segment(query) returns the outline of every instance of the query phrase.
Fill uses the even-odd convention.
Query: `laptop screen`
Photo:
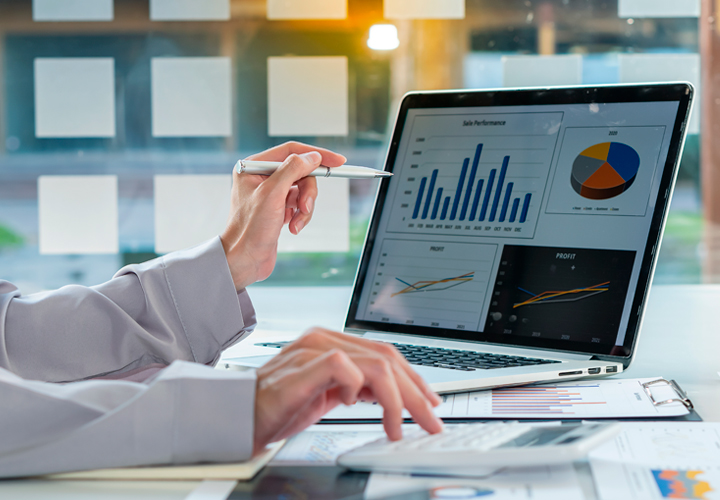
[[[628,357],[632,352],[679,157],[692,89],[687,85],[664,85],[506,91],[409,94],[403,102],[385,168],[395,175],[382,183],[361,263],[346,327],[444,338]]]

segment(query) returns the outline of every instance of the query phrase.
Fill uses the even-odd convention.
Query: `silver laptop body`
[[[426,352],[416,347],[431,347],[437,356],[413,366],[439,393],[445,393],[616,374],[629,366],[634,354],[684,141],[694,91],[688,83],[410,93],[402,100],[384,168],[395,175],[381,182],[356,278],[344,332],[395,344],[405,352]],[[468,360],[473,353],[494,354],[505,359],[516,358],[532,364],[494,368],[463,368],[443,361],[449,352]],[[259,366],[269,358],[263,356],[233,361],[248,366]]]

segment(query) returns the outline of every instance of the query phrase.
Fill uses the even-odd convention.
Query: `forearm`
[[[8,282],[0,285],[0,366],[25,378],[61,382],[106,376],[118,376],[148,365],[165,366],[178,359],[210,364],[216,362],[222,349],[234,344],[255,327],[255,314],[246,291],[236,292],[220,240],[217,238],[197,248],[172,254],[144,264],[126,267],[107,283],[91,288],[72,286],[53,292],[21,297]]]
[[[176,362],[148,384],[107,381],[79,382],[63,386],[22,380],[5,371],[0,370],[0,450],[0,477],[13,477],[79,470],[125,466],[206,462],[237,462],[250,458],[252,452],[255,385],[255,372],[235,372],[215,370],[195,364]]]

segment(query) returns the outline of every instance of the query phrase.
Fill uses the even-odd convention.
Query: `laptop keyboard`
[[[429,366],[464,371],[473,371],[479,369],[490,369],[560,363],[560,361],[544,359],[486,353],[471,351],[392,343],[410,364]],[[255,344],[263,347],[282,348],[290,342],[270,342]]]

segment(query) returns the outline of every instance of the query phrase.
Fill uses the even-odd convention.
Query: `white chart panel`
[[[40,138],[107,138],[114,137],[116,133],[115,118],[115,83],[114,58],[38,58],[34,60],[35,70],[35,114],[36,136]]]
[[[154,21],[196,21],[227,20],[231,19],[230,0],[150,0],[150,18]]]
[[[113,0],[33,0],[33,21],[42,21],[59,22],[66,21],[112,21],[114,17]]]
[[[152,128],[154,137],[226,137],[232,135],[231,60],[226,57],[205,57],[153,58],[151,63],[152,75]]]
[[[290,20],[313,19],[343,19],[347,18],[347,0],[268,0],[267,7],[267,18],[271,20]]]
[[[503,85],[507,87],[578,85],[582,83],[582,55],[532,56],[524,56],[502,56],[503,70]]]
[[[700,11],[701,0],[618,0],[618,15],[622,18],[670,18],[699,17]]]
[[[384,15],[386,19],[465,19],[465,0],[384,0]]]
[[[666,131],[665,126],[657,127],[576,127],[566,129],[547,207],[547,213],[559,213],[596,215],[645,216],[648,207],[650,192],[657,169],[660,151]]]
[[[154,177],[155,227],[155,253],[166,253],[194,246],[222,233],[229,215],[232,177],[226,174],[216,174],[214,175],[159,175]]]
[[[268,62],[268,119],[270,136],[348,136],[349,126],[348,61],[346,57],[269,57]]]
[[[39,218],[39,245],[41,254],[113,254],[118,252],[119,245],[118,228],[118,197],[116,176],[41,176],[38,180]]]
[[[388,232],[462,236],[504,236],[516,238],[533,238],[538,215],[556,144],[563,113],[515,113],[505,114],[418,116],[414,121],[410,143],[397,176],[398,190],[388,227]]]
[[[364,316],[365,320],[461,330],[477,330],[482,313],[498,245],[487,245],[390,239],[385,239],[382,244],[381,254],[376,267],[366,278],[372,281],[368,303]]]

